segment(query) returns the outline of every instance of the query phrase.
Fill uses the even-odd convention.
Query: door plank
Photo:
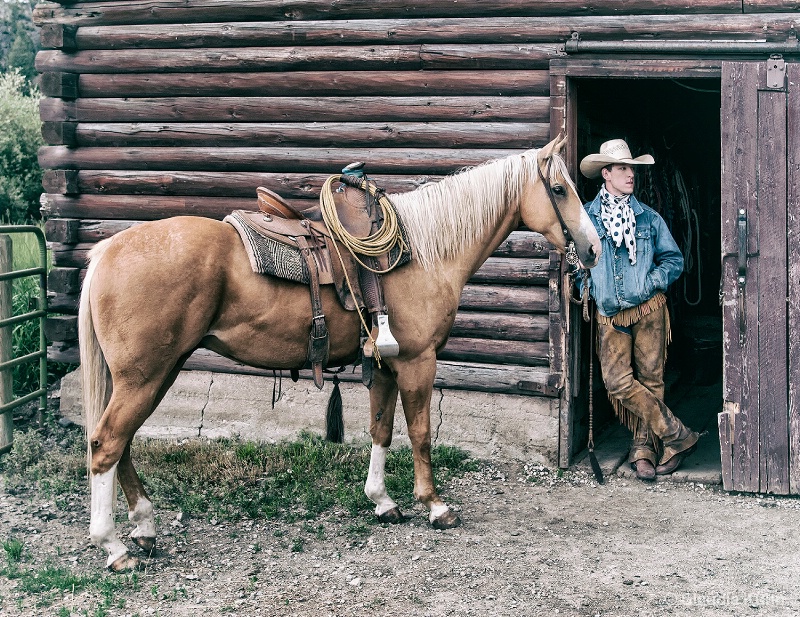
[[[800,494],[800,338],[798,334],[800,330],[800,63],[790,63],[787,67],[788,71],[787,162],[787,210],[788,274],[788,326],[789,340],[788,363],[788,415],[790,452],[789,453],[789,482],[791,494]]]
[[[737,267],[738,247],[737,220],[739,208],[744,208],[751,219],[757,219],[756,184],[757,118],[757,89],[760,82],[761,63],[724,62],[722,69],[722,102],[721,125],[722,151],[722,187],[721,204],[723,271],[723,400],[736,404],[731,426],[732,450],[721,455],[731,457],[731,489],[756,492],[759,487],[759,446],[757,390],[758,361],[747,361],[758,348],[753,349],[753,336],[748,332],[743,346],[740,337],[739,292],[737,286]],[[757,323],[757,293],[758,271],[755,262],[749,272],[744,298],[745,311],[748,317],[745,324],[748,328]],[[752,225],[748,230],[749,237],[755,229]],[[755,392],[751,391],[751,384],[756,385]]]
[[[759,492],[786,494],[789,488],[788,468],[789,462],[787,395],[787,339],[785,326],[787,317],[786,296],[786,235],[781,231],[787,228],[786,199],[786,94],[782,90],[758,91],[758,212],[756,220],[760,222],[751,238],[756,240],[759,256],[748,263],[758,263],[758,286],[754,297],[758,304],[758,322],[749,314],[748,335],[751,340],[757,336],[757,357],[758,396],[756,401],[751,400],[750,412],[759,414]],[[748,311],[754,303],[748,301]],[[752,288],[748,281],[748,292]]]

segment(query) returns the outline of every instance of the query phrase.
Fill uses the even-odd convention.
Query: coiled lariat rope
[[[340,262],[351,296],[356,297],[338,245],[340,241],[359,264],[364,268],[376,274],[385,274],[392,270],[399,262],[407,248],[400,229],[400,225],[394,207],[382,191],[366,180],[362,180],[360,188],[370,194],[380,206],[383,214],[383,224],[375,233],[363,238],[358,238],[350,234],[340,222],[336,208],[331,184],[340,179],[341,175],[331,175],[323,184],[320,195],[320,206],[323,219],[333,238],[333,245]],[[392,250],[396,245],[399,249],[397,259],[384,270],[375,269],[367,265],[358,257],[357,253],[367,256],[377,257]],[[381,368],[381,356],[375,340],[363,317],[362,310],[357,310],[359,318],[368,338],[372,343],[373,355],[379,369]]]
[[[362,180],[360,188],[370,194],[380,206],[383,216],[383,224],[376,232],[364,238],[358,238],[350,234],[341,224],[335,205],[331,184],[340,178],[340,175],[332,175],[325,181],[320,194],[320,203],[323,219],[331,233],[342,243],[361,266],[377,274],[385,274],[392,270],[399,262],[406,248],[400,228],[399,220],[392,204],[382,191],[366,180]],[[397,259],[384,270],[377,270],[366,265],[357,255],[379,256],[392,250],[396,245],[400,248]]]

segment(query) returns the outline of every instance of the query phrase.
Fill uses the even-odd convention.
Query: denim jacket
[[[617,249],[607,232],[600,217],[601,203],[599,194],[593,201],[584,205],[598,233],[602,246],[602,253],[599,263],[589,271],[589,291],[602,315],[611,317],[622,310],[636,306],[649,299],[659,292],[665,291],[670,284],[677,280],[683,271],[684,263],[683,257],[664,220],[658,213],[632,196],[630,202],[636,221],[636,265],[631,265],[627,248],[623,245]]]

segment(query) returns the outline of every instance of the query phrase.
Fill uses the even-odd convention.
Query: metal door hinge
[[[784,89],[786,77],[786,64],[782,55],[778,54],[772,54],[767,63],[766,86],[769,89]]]

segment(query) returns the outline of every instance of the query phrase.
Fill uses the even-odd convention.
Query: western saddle
[[[361,344],[363,357],[362,378],[365,384],[371,385],[373,359],[380,366],[380,358],[399,355],[399,345],[390,331],[380,276],[409,261],[411,256],[402,226],[390,201],[363,173],[364,164],[359,162],[346,166],[340,175],[330,176],[323,186],[319,204],[302,210],[295,208],[279,195],[263,187],[257,189],[259,212],[236,210],[224,219],[239,231],[251,261],[254,271],[308,284],[311,298],[312,316],[307,361],[311,366],[315,385],[320,389],[323,384],[323,369],[327,364],[329,353],[329,336],[321,301],[320,286],[332,284],[344,309],[358,311],[362,324]],[[363,311],[371,317],[371,327],[366,326]],[[340,182],[336,189],[331,188],[334,182]]]

